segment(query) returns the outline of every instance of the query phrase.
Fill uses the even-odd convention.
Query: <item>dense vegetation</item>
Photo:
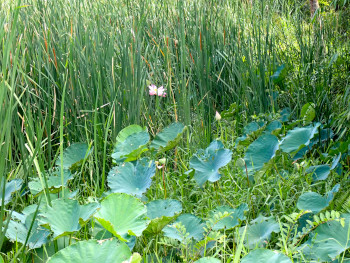
[[[0,239],[1,257],[4,262],[180,262],[344,262],[350,261],[350,192],[349,188],[350,162],[350,0],[321,0],[315,14],[310,14],[308,1],[294,0],[231,1],[116,0],[83,1],[3,0],[0,4],[0,168],[1,230]]]

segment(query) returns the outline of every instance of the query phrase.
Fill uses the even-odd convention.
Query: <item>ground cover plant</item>
[[[0,121],[0,189],[1,209],[0,260],[7,262],[304,262],[346,262],[350,260],[350,193],[349,189],[350,145],[349,133],[350,113],[349,1],[320,1],[309,9],[308,1],[225,1],[151,1],[147,0],[83,1],[60,0],[53,2],[40,0],[16,1],[3,0],[0,4]]]

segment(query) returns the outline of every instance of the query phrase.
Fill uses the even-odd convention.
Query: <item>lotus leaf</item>
[[[238,220],[242,221],[245,219],[244,212],[249,210],[247,204],[241,204],[240,206],[234,209],[228,206],[222,206],[218,207],[210,212],[209,215],[213,219],[216,214],[220,213],[222,214],[226,212],[229,213],[229,216],[224,218],[217,222],[216,223],[212,228],[215,230],[227,229],[231,229],[240,224]]]
[[[95,214],[95,218],[99,221],[102,226],[121,240],[124,241],[128,241],[122,237],[128,234],[135,236],[141,236],[142,233],[146,228],[149,223],[149,221],[146,216],[147,216],[147,210],[145,205],[139,200],[135,197],[122,193],[113,193],[106,197],[101,203],[101,209]]]
[[[260,128],[259,124],[255,122],[252,122],[248,124],[243,128],[243,134],[246,135],[252,134],[251,133],[256,131]]]
[[[49,173],[46,179],[47,186],[51,193],[52,192],[57,192],[61,187],[66,186],[68,181],[72,179],[73,179],[73,175],[71,174],[70,170],[66,169],[64,171],[63,185],[62,184],[61,174],[59,170]],[[35,195],[43,191],[43,187],[41,183],[39,178],[35,178],[35,179],[29,182],[28,185],[30,190],[33,195]]]
[[[163,229],[164,235],[171,238],[179,240],[181,242],[183,242],[186,237],[186,239],[190,239],[192,238],[198,241],[202,239],[203,237],[205,224],[202,221],[202,220],[194,215],[190,214],[181,214],[175,221],[172,225],[168,226]]]
[[[283,128],[282,127],[282,125],[280,121],[276,120],[273,121],[267,125],[265,130],[268,132],[271,132],[277,129]]]
[[[310,192],[302,194],[299,198],[297,204],[298,209],[303,210],[308,210],[314,212],[312,213],[317,213],[319,212],[328,206],[331,201],[332,201],[334,193],[338,192],[340,186],[338,183],[337,185],[333,187],[333,189],[324,196],[314,192]]]
[[[81,241],[67,247],[61,250],[52,256],[46,263],[65,263],[69,262],[80,263],[93,263],[100,262],[109,263],[122,262],[129,259],[131,256],[130,250],[126,244],[113,239],[114,240],[108,240],[101,242],[95,240]]]
[[[37,218],[35,218],[35,212],[28,214],[22,213],[20,218],[20,222],[14,220],[10,220],[6,233],[6,237],[13,242],[18,242],[26,245],[31,249],[38,248],[47,243],[48,241],[48,237],[51,232],[44,228],[39,226]]]
[[[331,170],[329,165],[316,165],[318,166],[313,166],[309,167],[306,171],[306,173],[311,173],[313,177],[313,181],[325,180],[327,179],[329,174],[330,174],[330,170]]]
[[[157,234],[161,232],[164,227],[170,223],[174,218],[178,214],[182,211],[182,206],[180,202],[176,200],[168,199],[163,200],[155,200],[150,202],[146,204],[147,208],[147,215],[151,220],[151,221],[144,233],[153,234]]]
[[[311,140],[317,132],[320,125],[320,123],[316,123],[316,124],[305,127],[300,127],[302,128],[297,127],[292,130],[290,130],[287,134],[282,140],[280,144],[280,149],[284,152],[288,153],[294,156],[296,152],[300,150],[302,147],[307,146],[310,144]]]
[[[288,257],[283,254],[267,249],[255,249],[247,254],[246,256],[242,258],[241,263],[292,263],[292,261]]]
[[[244,158],[248,171],[250,174],[261,169],[266,162],[270,161],[274,157],[275,153],[278,148],[279,144],[277,137],[271,134],[264,134],[252,143],[249,146],[246,153]]]
[[[141,197],[147,190],[151,185],[152,181],[152,177],[154,176],[156,171],[156,167],[154,162],[145,158],[140,160],[139,160],[134,164],[129,162],[112,168],[107,177],[108,185],[113,193],[124,193],[134,195]]]
[[[349,237],[350,229],[350,214],[344,214],[340,216],[345,219],[344,222],[344,226],[342,226],[341,222],[335,220],[324,223],[319,226],[314,230],[311,238],[304,244],[300,246],[300,249],[307,258],[313,259],[318,261],[327,262],[331,261],[340,254],[345,251],[350,247]]]
[[[10,181],[5,184],[5,191],[3,192],[4,187],[3,182],[4,184],[4,180],[2,180],[2,182],[0,185],[0,207],[2,204],[2,199],[4,196],[4,203],[5,205],[11,201],[12,193],[13,193],[20,190],[22,186],[23,182],[22,179],[15,179]],[[2,177],[3,179],[6,177]]]
[[[123,129],[118,135],[114,150],[112,154],[114,161],[118,163],[132,161],[137,159],[141,153],[147,151],[147,145],[150,138],[146,128],[143,129],[139,126],[132,125]],[[140,132],[140,128],[142,129]]]
[[[190,161],[190,168],[192,168],[196,171],[194,177],[199,186],[202,187],[204,183],[208,180],[211,182],[214,182],[220,179],[221,175],[219,173],[219,169],[224,166],[228,164],[231,160],[232,156],[232,152],[229,150],[224,148],[222,142],[218,141],[213,141],[206,149],[205,151],[201,150],[197,151],[197,153],[193,155]]]
[[[149,148],[153,148],[159,151],[159,152],[163,152],[169,150],[173,148],[178,144],[185,129],[185,126],[181,123],[176,122],[178,123],[173,123],[171,124],[162,131],[156,135]]]
[[[93,151],[92,150],[91,148],[89,152],[89,148],[88,144],[84,143],[74,143],[65,149],[63,153],[63,169],[69,169],[73,168],[73,170],[75,166],[79,165],[82,160],[83,160],[90,155],[89,154]],[[60,167],[61,165],[61,157],[60,155],[56,161],[56,165]]]
[[[250,225],[248,226],[245,238],[245,245],[250,248],[253,248],[257,246],[262,247],[266,241],[269,241],[272,232],[278,233],[280,230],[279,224],[272,218],[262,218],[260,217],[253,221],[252,221]],[[245,229],[241,227],[240,231],[241,233]]]
[[[94,214],[99,207],[99,203],[91,203],[84,205],[79,205],[78,200],[66,199],[56,199],[51,202],[52,206],[48,206],[45,210],[41,209],[40,218],[41,224],[49,225],[51,229],[54,233],[55,238],[80,230],[81,226]]]

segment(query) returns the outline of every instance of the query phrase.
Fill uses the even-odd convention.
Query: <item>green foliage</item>
[[[23,182],[23,180],[19,179],[14,179],[4,184],[4,181],[0,181],[2,182],[0,185],[0,203],[1,205],[3,201],[5,205],[11,201],[13,193],[20,190],[22,186]]]
[[[118,166],[112,168],[107,177],[108,182],[108,186],[111,188],[111,192],[116,193],[124,193],[132,195],[136,195],[137,197],[141,197],[147,190],[151,186],[152,178],[155,174],[156,170],[156,166],[154,162],[145,158],[139,160],[134,164],[128,162]]]
[[[89,150],[89,146],[85,143],[74,143],[65,149],[63,153],[63,158],[62,156],[63,161],[61,161],[61,156],[60,155],[56,161],[56,166],[61,166],[61,162],[63,163],[63,169],[73,169],[78,165],[86,158],[87,158],[92,151],[92,149]]]
[[[147,214],[147,210],[145,206],[136,198],[126,194],[118,193],[114,193],[107,196],[101,203],[101,208],[94,216],[100,223],[105,229],[112,233],[122,241],[127,241],[126,236],[128,235],[137,236],[141,236],[142,233],[146,228],[149,223],[149,221],[146,216]]]
[[[131,253],[127,245],[124,243],[117,241],[117,239],[110,240],[106,240],[102,242],[98,242],[95,240],[91,240],[81,241],[67,247],[63,249],[58,252],[47,261],[49,263],[61,263],[65,262],[88,263],[103,262],[107,263],[118,262],[122,262],[126,261],[131,257]]]
[[[292,261],[286,256],[280,253],[277,253],[274,251],[266,249],[255,249],[247,254],[246,256],[242,258],[241,262],[244,263],[291,263]]]
[[[227,216],[221,220],[217,221],[212,227],[213,230],[230,229],[234,228],[234,227],[239,225],[241,220],[242,221],[246,219],[245,218],[244,212],[249,210],[247,204],[241,204],[240,206],[234,209],[230,207],[226,206],[221,206],[216,208],[211,211],[210,210],[209,216],[214,219],[217,215],[219,217],[225,214],[229,215]]]
[[[164,128],[161,132],[157,134],[152,142],[151,141],[150,147],[155,149],[159,152],[161,153],[169,150],[173,148],[178,144],[185,129],[185,126],[181,123],[173,123],[168,126],[168,127]]]
[[[229,163],[232,157],[232,152],[229,150],[224,148],[224,145],[219,141],[214,141],[204,150],[200,150],[195,153],[192,157],[190,161],[190,168],[194,168],[195,172],[194,178],[199,186],[202,187],[206,181],[215,182],[219,180],[221,176],[219,169]]]

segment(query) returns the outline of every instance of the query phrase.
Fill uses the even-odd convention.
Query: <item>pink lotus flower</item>
[[[154,96],[152,95],[157,95],[161,97],[166,97],[166,93],[164,87],[162,86],[158,88],[153,84],[152,84],[148,87],[149,89],[149,95]]]

